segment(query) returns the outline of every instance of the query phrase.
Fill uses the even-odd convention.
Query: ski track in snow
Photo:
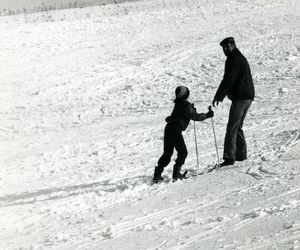
[[[126,222],[122,222],[115,225],[112,229],[113,233],[114,231],[113,237],[116,238],[136,230],[158,230],[159,225],[162,225],[166,216],[168,221],[175,221],[191,213],[196,213],[198,209],[199,211],[206,207],[210,207],[215,205],[216,203],[220,203],[229,198],[228,194],[224,193],[225,198],[220,199],[205,203],[205,205],[193,204],[184,204],[176,207],[176,209],[173,208],[160,211],[155,213],[149,214],[143,217],[138,217],[132,221]],[[224,223],[218,223],[219,225],[206,232],[202,234],[198,234],[193,237],[188,238],[187,242],[180,242],[180,246],[184,248],[194,242],[198,242],[202,240],[208,240],[207,236],[209,236],[209,239],[216,238],[220,236],[215,234],[229,224],[232,231],[236,231],[243,227],[249,223],[253,223],[253,219],[260,216],[259,213],[261,212],[259,208],[255,208],[247,214],[243,214],[238,217],[234,214],[230,214],[226,216],[213,219],[198,221],[189,221],[189,220],[181,222],[181,225],[195,224],[204,224],[208,225],[211,223],[221,222],[224,221]],[[269,198],[268,201],[271,201],[300,191],[300,188],[289,191],[280,195]],[[237,193],[237,191],[241,191],[245,192],[248,190],[253,189],[261,184],[248,187],[249,188],[244,187],[238,190],[234,190],[229,193]],[[100,229],[98,228],[92,228],[88,231],[94,232]],[[78,246],[78,242],[73,242],[71,246]],[[277,212],[275,207],[275,212],[269,212],[271,216]],[[93,243],[97,246],[97,240]],[[82,244],[82,241],[79,243]],[[241,218],[243,221],[241,222]],[[299,206],[295,207],[298,208]],[[174,247],[177,248],[178,246]]]
[[[300,249],[300,217],[299,122],[300,28],[299,5],[297,1],[240,1],[157,0],[39,13],[0,17],[0,30],[3,35],[0,42],[0,84],[1,88],[0,99],[0,249]],[[191,90],[191,100],[200,112],[206,112],[222,76],[225,59],[217,43],[227,35],[234,35],[238,46],[248,59],[252,70],[257,96],[250,109],[244,126],[250,158],[244,162],[237,162],[235,166],[218,169],[209,174],[174,183],[170,180],[172,166],[166,168],[164,174],[167,180],[159,185],[152,185],[151,180],[154,168],[162,149],[164,119],[171,112],[174,88],[178,85],[187,85]],[[212,134],[211,121],[196,123],[201,170],[213,162],[216,156]],[[215,122],[219,152],[221,154],[230,102],[225,100],[215,111]],[[185,166],[191,173],[196,172],[193,123],[184,134],[189,153]]]

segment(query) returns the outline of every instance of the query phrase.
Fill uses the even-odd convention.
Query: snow
[[[299,167],[300,137],[299,117],[300,42],[299,1],[276,0],[252,1],[156,0],[11,16],[0,17],[0,66],[0,141],[0,249],[300,249],[300,171]],[[171,179],[172,163],[164,172],[167,181],[153,186],[151,180],[156,163],[162,152],[164,120],[173,107],[174,90],[177,85],[187,85],[191,91],[190,101],[194,102],[199,112],[205,112],[213,97],[223,74],[225,58],[218,43],[228,35],[235,37],[238,47],[249,61],[253,74],[257,96],[250,109],[244,125],[249,154],[249,160],[213,172],[173,183]],[[211,121],[196,123],[199,154],[200,170],[217,161]],[[226,99],[215,110],[215,124],[219,153],[222,154],[223,142],[230,102]],[[193,172],[197,171],[193,126],[192,122],[184,134],[189,153],[184,168]]]

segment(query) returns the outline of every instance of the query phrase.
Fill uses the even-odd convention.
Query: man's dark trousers
[[[175,123],[168,123],[165,128],[164,135],[164,151],[158,162],[158,166],[161,168],[165,167],[170,163],[171,159],[174,149],[175,148],[177,152],[177,156],[176,163],[178,165],[183,165],[187,156],[187,150],[186,145],[183,138],[181,128]]]
[[[225,137],[224,148],[223,159],[225,160],[227,159],[235,161],[241,161],[247,159],[247,149],[246,142],[242,128],[244,120],[246,116],[248,110],[253,100],[237,100],[232,102],[230,109],[229,118]]]

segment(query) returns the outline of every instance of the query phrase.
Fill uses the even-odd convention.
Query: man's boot
[[[224,160],[220,165],[220,167],[229,166],[230,165],[234,165],[235,161],[231,159],[224,159]]]
[[[156,183],[160,181],[163,181],[164,179],[161,175],[164,169],[165,168],[161,167],[157,166],[158,167],[155,167],[154,173],[153,182]]]
[[[182,175],[180,171],[182,166],[182,165],[175,164],[173,168],[173,177],[172,175],[173,181],[179,180],[177,179],[183,180],[181,179],[185,179],[187,178],[186,173],[187,175],[187,171],[185,171]]]

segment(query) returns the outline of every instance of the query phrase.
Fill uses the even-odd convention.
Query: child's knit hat
[[[178,86],[175,91],[176,99],[186,99],[188,98],[190,93],[189,89],[185,86]]]

